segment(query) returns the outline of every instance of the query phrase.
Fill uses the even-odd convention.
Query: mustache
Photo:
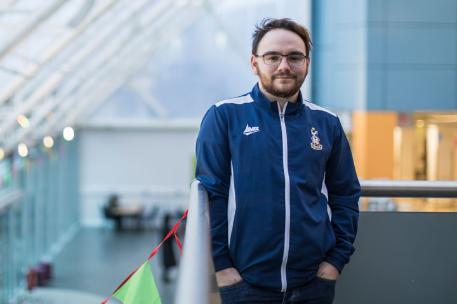
[[[272,80],[274,80],[274,79],[283,77],[286,78],[291,78],[296,79],[297,77],[296,75],[289,73],[280,73],[272,75]]]

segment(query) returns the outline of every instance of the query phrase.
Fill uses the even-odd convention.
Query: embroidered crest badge
[[[311,148],[315,150],[322,150],[323,148],[322,144],[320,142],[320,138],[317,136],[318,132],[314,127],[312,127],[310,133],[311,131]]]

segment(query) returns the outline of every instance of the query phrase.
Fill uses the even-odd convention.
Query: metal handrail
[[[181,262],[179,273],[175,303],[200,303],[204,304],[213,303],[220,303],[220,300],[215,282],[213,266],[210,250],[209,217],[208,208],[208,194],[199,181],[194,181],[191,186],[190,199],[185,238],[185,245]],[[457,182],[451,181],[421,181],[361,180],[362,197],[416,197],[453,198],[457,197]],[[205,273],[209,275],[200,275]]]
[[[444,198],[457,198],[457,181],[422,181],[400,180],[361,180],[360,182],[362,190],[361,197],[406,197],[413,198],[411,197]]]
[[[215,282],[214,271],[210,250],[209,218],[208,207],[208,194],[199,181],[195,180],[191,186],[189,208],[186,225],[186,230],[184,243],[185,249],[180,264],[180,266],[175,303],[197,303],[201,304],[218,303],[220,302]]]

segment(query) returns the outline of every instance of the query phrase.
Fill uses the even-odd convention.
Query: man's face
[[[309,59],[307,57],[302,65],[293,64],[284,56],[278,64],[266,64],[262,57],[258,57],[251,55],[251,66],[255,74],[259,76],[260,83],[267,92],[277,97],[284,98],[289,98],[299,91],[308,73]],[[257,49],[257,55],[261,55],[274,53],[286,55],[293,54],[301,54],[306,55],[306,48],[303,40],[296,33],[283,29],[276,29],[268,32],[261,40]]]

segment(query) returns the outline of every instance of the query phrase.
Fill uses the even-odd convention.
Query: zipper
[[[288,103],[286,102],[281,112],[279,102],[278,104],[278,109],[280,120],[282,140],[283,160],[283,166],[285,181],[285,218],[284,241],[284,249],[282,262],[281,267],[281,284],[282,286],[281,291],[286,293],[287,287],[286,267],[287,265],[288,255],[290,243],[290,180],[288,168],[288,153],[287,136],[285,120],[285,113]]]

